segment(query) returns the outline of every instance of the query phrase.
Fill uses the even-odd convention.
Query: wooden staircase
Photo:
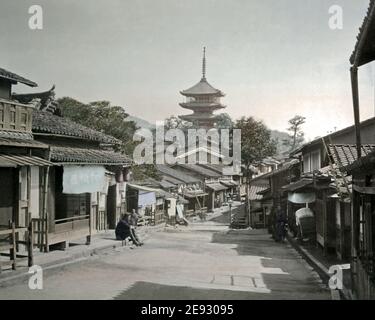
[[[234,229],[243,229],[248,227],[248,218],[246,214],[245,207],[245,205],[241,205],[233,210],[232,212],[231,221],[231,225],[230,227]]]

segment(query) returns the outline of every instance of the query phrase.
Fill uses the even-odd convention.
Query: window
[[[311,171],[310,168],[311,168],[310,163],[310,154],[308,154],[303,156],[303,172],[306,173],[310,172]]]
[[[26,126],[27,122],[27,113],[21,113],[21,118],[20,122],[22,126]]]
[[[16,127],[16,110],[13,108],[11,108],[9,112],[10,128],[11,129],[15,129]]]
[[[320,157],[320,152],[318,151],[311,153],[311,171],[318,170],[321,168]]]
[[[303,157],[303,169],[304,173],[306,173],[311,172],[315,170],[319,170],[321,167],[320,152],[319,150],[311,153],[305,154]]]

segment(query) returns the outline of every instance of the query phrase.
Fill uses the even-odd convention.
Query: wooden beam
[[[361,145],[360,124],[360,118],[359,99],[358,78],[358,67],[354,66],[350,68],[351,76],[352,96],[353,102],[353,106],[355,125],[356,147],[358,159],[361,157]]]
[[[375,195],[375,187],[362,187],[354,184],[353,187],[353,189],[359,193],[366,194]]]

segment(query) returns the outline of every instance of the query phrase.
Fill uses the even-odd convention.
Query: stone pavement
[[[29,290],[26,280],[21,283],[15,283],[0,289],[0,299],[186,299],[330,299],[330,293],[317,274],[289,244],[275,243],[265,230],[229,230],[226,224],[219,221],[220,215],[209,221],[192,223],[187,227],[169,227],[157,230],[146,240],[144,246],[131,249],[127,247],[118,247],[113,250],[99,253],[79,262],[54,269],[44,274],[44,290]]]
[[[338,265],[349,264],[350,262],[340,261],[336,256],[330,255],[325,256],[322,250],[315,245],[308,243],[302,243],[295,238],[289,233],[288,239],[291,244],[317,272],[325,283],[328,283],[330,276],[329,270],[331,266]],[[349,269],[345,269],[347,270],[343,270],[343,290],[331,290],[332,298],[336,300],[352,300],[353,298],[351,290],[351,274]]]
[[[124,243],[115,239],[114,230],[108,230],[106,231],[92,236],[92,240],[90,245],[86,245],[86,238],[78,239],[71,242],[70,247],[66,250],[53,250],[48,253],[41,252],[35,248],[34,252],[34,265],[41,266],[44,270],[52,269],[72,263],[78,262],[107,251],[116,249],[126,245],[132,247],[129,243]],[[27,259],[19,259],[17,262],[17,270],[13,271],[9,266],[8,270],[3,270],[0,274],[0,287],[8,285],[11,283],[24,280],[30,276],[28,273]],[[156,231],[165,226],[160,224],[159,226],[139,227],[137,232],[142,239],[147,239],[151,233]]]

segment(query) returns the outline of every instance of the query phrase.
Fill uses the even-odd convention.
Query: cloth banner
[[[288,201],[289,201],[296,204],[302,204],[311,203],[315,201],[316,200],[316,196],[315,193],[288,193]]]
[[[179,219],[183,219],[184,218],[183,213],[183,205],[181,204],[177,204],[176,209],[177,207],[177,214]]]
[[[105,175],[105,168],[102,166],[78,166],[68,165],[63,167],[63,193],[68,194],[77,194],[98,192],[102,192],[108,185],[108,181]]]
[[[156,199],[155,192],[153,192],[143,191],[139,190],[138,201],[138,207],[144,207],[150,205],[156,204]]]

